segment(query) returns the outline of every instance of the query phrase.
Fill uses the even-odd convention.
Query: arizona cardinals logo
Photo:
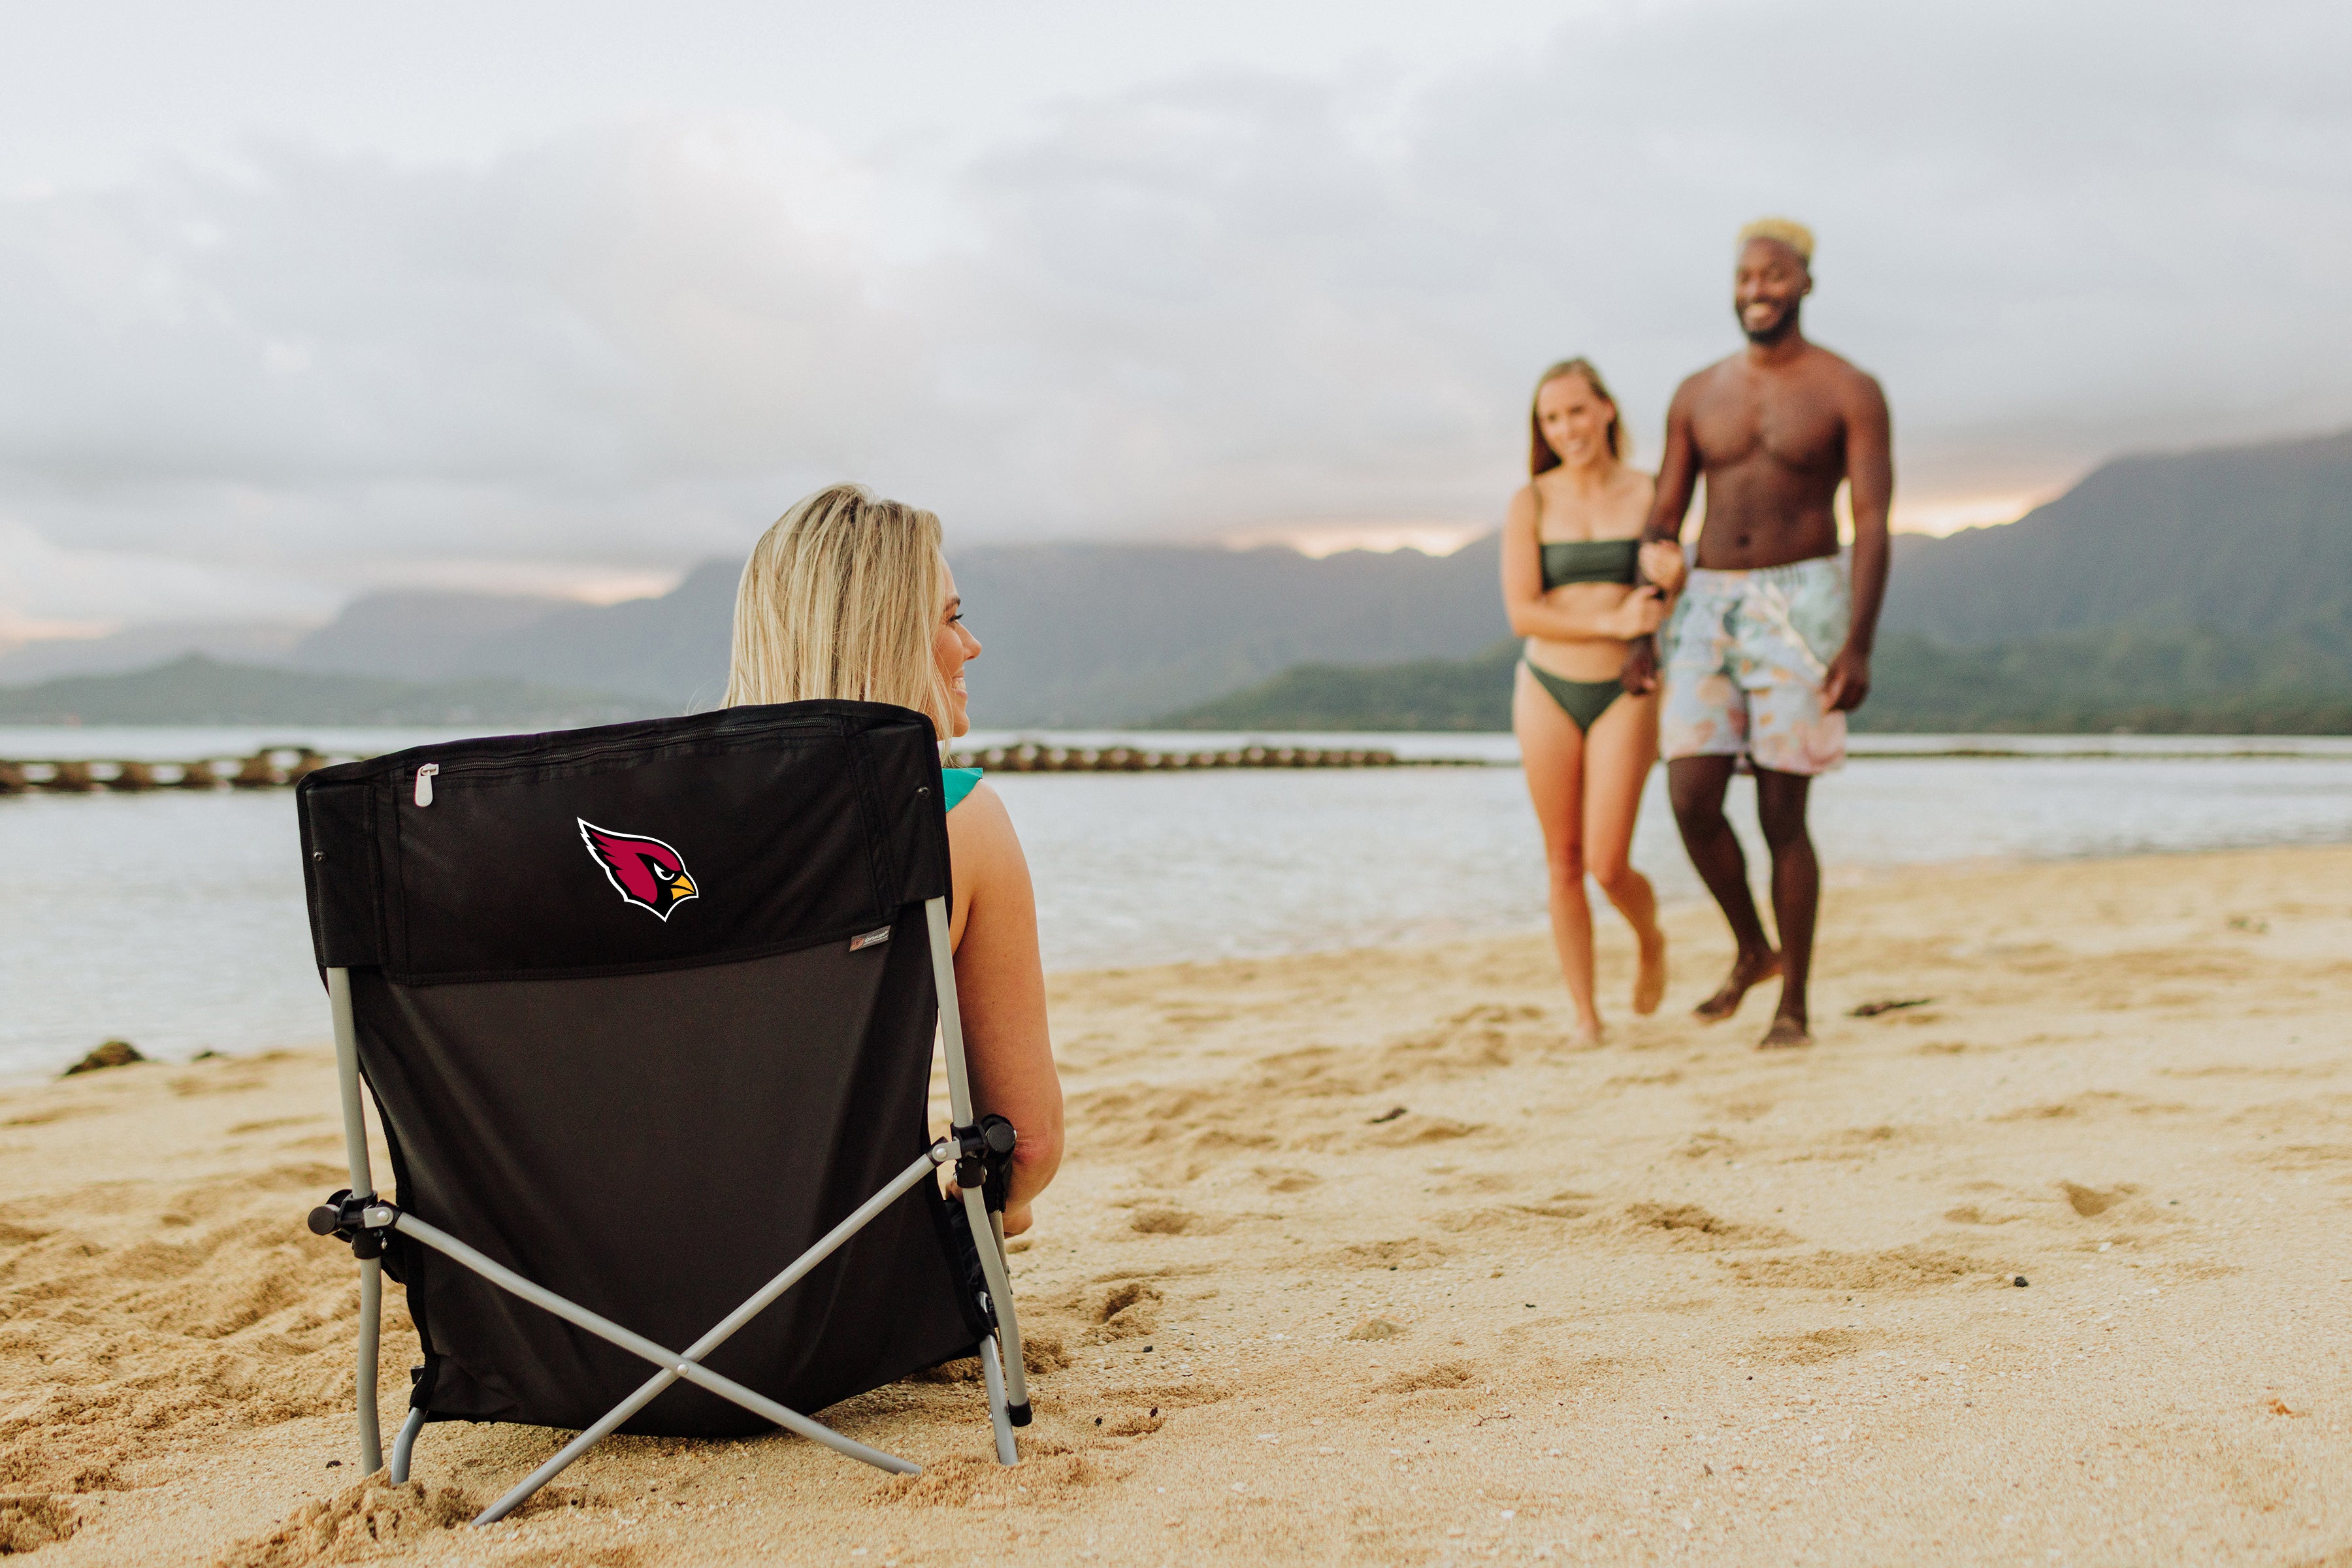
[[[576,817],[585,845],[624,900],[649,910],[666,921],[677,905],[699,895],[677,850],[658,838],[612,832]]]

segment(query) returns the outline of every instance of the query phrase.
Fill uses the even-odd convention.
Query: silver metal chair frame
[[[558,1296],[415,1216],[374,1201],[348,971],[327,972],[352,1193],[365,1195],[362,1226],[405,1235],[558,1317],[653,1363],[660,1369],[625,1399],[482,1512],[473,1522],[479,1527],[501,1519],[677,1381],[685,1380],[849,1457],[894,1473],[919,1474],[919,1466],[866,1446],[699,1364],[720,1344],[937,1168],[958,1159],[956,1141],[941,1139],[685,1352],[672,1351]],[[1026,1425],[1028,1393],[1000,1216],[990,1213],[978,1188],[965,1188],[960,1195],[982,1265],[998,1331],[982,1340],[980,1350],[999,1463],[1016,1465],[1015,1415]],[[956,992],[946,899],[935,897],[925,903],[953,1125],[968,1129],[975,1124]],[[361,1307],[357,1372],[357,1405],[361,1466],[365,1474],[383,1468],[377,1397],[382,1291],[382,1261],[361,1258]],[[394,1483],[405,1481],[425,1413],[413,1409],[396,1437],[389,1475]]]

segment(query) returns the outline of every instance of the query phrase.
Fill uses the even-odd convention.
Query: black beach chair
[[[1030,1416],[1000,1221],[1013,1129],[973,1115],[948,945],[949,860],[939,763],[929,721],[902,708],[827,700],[427,747],[310,773],[298,794],[314,943],[331,1002],[352,1184],[310,1215],[311,1229],[351,1242],[362,1268],[358,1404],[362,1468],[382,1466],[374,1394],[382,1270],[404,1285],[425,1353],[389,1470],[403,1481],[422,1425],[452,1418],[578,1428],[580,1435],[476,1521],[499,1519],[610,1431],[732,1437],[780,1426],[893,1472],[918,1467],[842,1436],[803,1415],[950,1358],[981,1356],[1001,1463],[1018,1462],[1013,1430]],[[944,1047],[953,1131],[933,1142],[925,1121],[935,1023]],[[373,1191],[361,1086],[373,1093],[392,1155],[395,1194]],[[934,1173],[955,1165],[961,1205],[942,1198]]]

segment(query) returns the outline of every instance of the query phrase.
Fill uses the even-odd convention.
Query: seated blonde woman
[[[929,715],[943,743],[970,729],[964,667],[982,647],[965,625],[954,581],[941,552],[941,526],[935,513],[875,497],[859,486],[840,483],[803,499],[767,531],[751,553],[739,587],[726,705],[839,699],[895,704]],[[1007,1236],[1030,1228],[1032,1202],[1054,1178],[1063,1150],[1063,1101],[1050,1044],[1032,885],[1020,843],[999,795],[971,770],[950,769],[945,780],[953,889],[950,929],[963,1033],[978,1113],[1004,1115],[1019,1132],[1003,1223]]]

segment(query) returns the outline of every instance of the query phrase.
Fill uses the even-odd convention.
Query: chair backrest
[[[400,1206],[577,1303],[667,1345],[688,1344],[922,1152],[937,1005],[923,903],[950,890],[941,781],[930,721],[896,707],[826,700],[422,748],[310,773],[298,795],[317,962],[350,972],[360,1065],[385,1124]],[[713,1355],[711,1369],[806,1412],[971,1350],[985,1331],[948,1205],[924,1183]],[[416,1403],[434,1415],[585,1426],[645,1379],[645,1363],[402,1238],[386,1263],[404,1283],[427,1356]],[[659,1396],[627,1429],[685,1435],[743,1434],[764,1425],[738,1406],[681,1384]]]

